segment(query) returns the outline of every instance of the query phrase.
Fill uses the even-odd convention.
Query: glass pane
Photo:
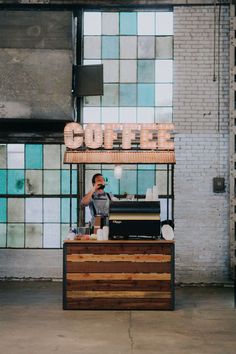
[[[96,107],[100,106],[100,97],[98,96],[85,96],[84,99],[84,106],[92,106]]]
[[[6,168],[7,164],[6,166],[6,149],[7,149],[5,144],[0,144],[0,168]]]
[[[7,247],[12,248],[23,248],[24,246],[24,224],[8,224],[7,237]]]
[[[63,247],[64,240],[68,239],[67,238],[67,237],[69,231],[70,225],[68,224],[61,224],[61,247]]]
[[[170,37],[167,36],[163,37],[156,37],[156,58],[167,59],[172,59],[173,57],[173,37]]]
[[[134,84],[120,84],[120,106],[136,106],[136,85]]]
[[[138,81],[141,82],[145,83],[150,82],[148,83],[153,83],[155,79],[155,64],[154,60],[139,60],[138,63]]]
[[[156,106],[171,106],[172,104],[172,84],[157,84],[156,87]]]
[[[154,121],[154,108],[144,108],[142,107],[137,109],[137,119],[138,123],[153,123]]]
[[[84,19],[83,17],[84,23],[84,35],[101,35],[101,13],[99,12],[84,12]]]
[[[138,37],[138,58],[149,59],[154,59],[155,57],[155,37],[153,36],[142,36]]]
[[[154,35],[155,33],[155,13],[149,12],[144,12],[142,13],[138,13],[138,35]]]
[[[155,183],[155,171],[151,171],[145,170],[146,171],[139,170],[138,173],[138,194],[146,194],[147,188],[152,188]]]
[[[154,84],[138,84],[138,106],[154,106],[154,101],[155,103],[154,96],[154,91],[155,87]]]
[[[171,60],[156,60],[156,70],[155,81],[158,82],[172,82],[173,80],[173,61]]]
[[[83,110],[83,122],[86,123],[100,123],[101,117],[101,111],[100,107],[97,108],[93,107],[85,107]]]
[[[25,203],[26,216],[26,220],[27,224],[29,222],[38,223],[42,222],[42,199],[40,198],[26,198]]]
[[[136,82],[137,80],[136,67],[137,69],[136,61],[134,60],[120,60],[120,82]]]
[[[60,248],[60,224],[44,224],[43,227],[43,247],[46,248]]]
[[[61,168],[65,169],[69,169],[70,167],[70,165],[68,164],[64,164],[64,156],[66,149],[65,145],[61,145]]]
[[[6,224],[0,224],[0,247],[1,247],[5,248],[6,246]]]
[[[102,102],[103,106],[118,106],[118,92],[119,86],[116,84],[104,84],[104,94],[102,98]],[[102,118],[103,120],[103,115]]]
[[[70,198],[61,198],[61,222],[64,223],[69,223],[70,221]],[[77,224],[77,200],[76,198],[72,198],[72,222],[73,224]],[[90,187],[91,189],[91,186]]]
[[[131,170],[125,170],[124,168],[123,172],[122,177],[120,181],[120,194],[125,194],[123,193],[132,194],[136,194],[136,185],[137,171]]]
[[[103,177],[107,179],[105,191],[108,193],[112,193],[113,195],[115,194],[119,194],[119,180],[114,177],[114,170],[106,170],[104,171],[103,172]]]
[[[104,37],[103,35],[102,40],[102,58],[105,59],[115,59],[119,58],[119,38],[118,36],[114,36]]]
[[[109,35],[117,35],[119,32],[119,14],[117,13],[106,12],[102,13],[102,34]]]
[[[6,192],[6,179],[7,171],[5,170],[0,170],[0,194],[5,194]]]
[[[156,184],[158,187],[159,195],[166,195],[167,193],[167,172],[166,170],[160,171],[160,170],[156,172]],[[171,194],[171,189],[170,192]]]
[[[44,145],[44,168],[47,169],[60,169],[60,145]]]
[[[61,173],[61,193],[64,194],[70,194],[70,171],[66,170],[62,170]],[[76,194],[77,192],[77,172],[78,171],[74,170],[72,172],[72,194]]]
[[[32,145],[30,144],[26,144],[25,149],[26,168],[27,169],[42,169],[43,167],[43,146],[40,144],[36,144]]]
[[[28,248],[42,248],[42,224],[26,224],[26,242],[25,247]]]
[[[60,222],[60,199],[58,198],[44,198],[43,202],[44,214],[44,222]]]
[[[155,109],[155,122],[159,123],[171,123],[173,121],[172,114],[172,107],[159,107]]]
[[[43,177],[44,179],[44,194],[60,194],[60,171],[52,171],[48,170],[50,171],[44,171]]]
[[[104,82],[110,82],[110,83],[119,81],[119,64],[118,60],[105,60],[104,59],[103,64]]]
[[[155,171],[155,165],[151,164],[138,164],[137,166],[138,170],[151,170]]]
[[[33,195],[38,194],[42,194],[42,171],[28,170],[26,172],[26,194],[31,194]]]
[[[24,145],[22,144],[9,144],[8,147],[8,168],[24,168]]]
[[[161,221],[167,220],[167,201],[168,203],[167,199],[160,199],[160,203],[161,209],[160,215]],[[172,217],[172,202],[173,201],[169,200],[169,219],[173,218]]]
[[[7,221],[7,203],[5,198],[0,198],[0,222],[2,223],[6,223]]]
[[[87,59],[100,59],[101,57],[101,37],[95,36],[84,36],[84,58]]]
[[[173,13],[171,12],[158,12],[160,13],[156,13],[156,35],[173,35]]]
[[[120,58],[123,59],[136,59],[137,55],[137,37],[131,36],[121,36],[120,39]]]
[[[102,122],[105,123],[110,123],[110,122],[114,123],[118,123],[119,118],[118,117],[118,106],[117,108],[113,108],[103,107],[102,110]]]
[[[8,173],[8,193],[11,194],[23,194],[24,192],[24,170],[9,170]]]
[[[134,12],[121,12],[120,15],[120,34],[131,35],[136,35],[137,33],[137,14]]]
[[[121,107],[120,110],[120,122],[123,123],[135,123],[137,120],[137,110],[136,108],[128,107]]]
[[[24,199],[22,198],[9,198],[8,201],[8,222],[24,222]]]

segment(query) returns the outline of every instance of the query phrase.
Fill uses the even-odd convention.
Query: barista
[[[89,192],[82,198],[81,202],[81,206],[84,207],[89,206],[90,212],[92,217],[91,221],[91,225],[94,226],[95,216],[99,215],[103,217],[103,225],[107,225],[108,223],[109,206],[110,200],[111,200],[115,199],[111,193],[107,193],[104,191],[105,185],[105,181],[103,175],[99,173],[96,173],[92,178],[92,184],[93,186]]]

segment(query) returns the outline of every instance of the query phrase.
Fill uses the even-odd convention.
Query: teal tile
[[[6,181],[7,171],[5,170],[0,170],[0,194],[5,194],[6,192]]]
[[[125,106],[123,107],[131,106],[135,107],[136,105],[137,88],[136,84],[120,84],[120,106]]]
[[[61,193],[64,194],[69,194],[70,192],[70,171],[68,170],[62,170],[61,173]],[[77,194],[77,172],[78,171],[74,170],[72,172],[72,192],[73,194]]]
[[[7,202],[6,198],[0,198],[0,222],[2,223],[6,223],[7,221]]]
[[[138,84],[138,106],[147,107],[153,107],[154,106],[155,98],[155,88],[154,84]]]
[[[11,194],[24,194],[24,186],[25,182],[24,177],[24,170],[9,170],[8,173],[8,193]]]
[[[155,64],[154,60],[138,60],[138,82],[149,83],[154,83],[155,79]]]
[[[6,224],[0,224],[0,247],[5,248],[6,246]]]
[[[155,171],[148,170],[144,171],[139,170],[138,173],[138,194],[146,194],[147,188],[152,188],[155,183]]]
[[[42,169],[43,167],[43,146],[40,144],[26,144],[25,149],[25,159],[26,169]]]
[[[70,221],[70,198],[62,198],[61,201],[61,222],[64,223],[69,223]],[[72,198],[72,223],[75,224],[77,223],[77,200],[76,198]]]
[[[102,39],[102,59],[118,59],[119,57],[119,37],[117,36],[103,36]]]
[[[123,35],[136,35],[137,33],[137,13],[135,12],[121,12],[120,15],[120,34]]]

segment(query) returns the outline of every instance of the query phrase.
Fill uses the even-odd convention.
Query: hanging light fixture
[[[122,176],[122,171],[123,173],[122,166],[120,165],[115,165],[114,170],[114,176],[116,179],[120,179]]]

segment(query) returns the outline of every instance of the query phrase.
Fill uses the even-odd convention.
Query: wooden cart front
[[[65,241],[64,245],[63,280],[63,309],[87,309],[134,310],[138,309],[143,310],[173,310],[175,301],[174,296],[174,241],[157,241]]]

